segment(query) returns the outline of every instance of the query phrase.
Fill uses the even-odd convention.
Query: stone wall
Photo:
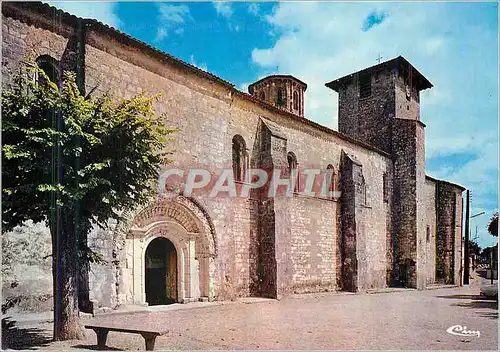
[[[436,213],[436,183],[433,179],[427,178],[425,184],[425,198],[424,198],[426,213],[425,220],[426,242],[426,284],[434,284],[436,281],[436,226],[437,222]]]
[[[88,246],[99,255],[102,262],[94,263],[90,265],[90,269],[88,274],[89,286],[89,299],[97,304],[93,308],[106,307],[114,307],[118,304],[117,287],[119,284],[119,278],[117,268],[117,249],[119,245],[118,240],[114,235],[114,223],[110,223],[108,227],[104,229],[95,226],[88,236]]]
[[[394,286],[395,258],[395,234],[393,230],[393,209],[394,205],[393,188],[394,183],[393,178],[393,167],[392,163],[389,163],[383,176],[383,200],[385,204],[386,222],[386,261],[387,259],[386,268],[386,286]]]
[[[437,263],[436,270],[436,281],[448,284],[461,284],[462,262],[462,189],[458,188],[457,186],[444,181],[437,181],[436,190],[437,205],[436,209],[437,223],[436,258]]]
[[[2,233],[2,309],[8,309],[10,313],[14,310],[41,311],[48,310],[52,307],[52,252],[50,231],[44,223],[34,223],[30,220],[8,232]]]
[[[462,187],[458,187],[455,185],[451,185],[454,186],[455,198],[455,212],[454,235],[454,277],[454,285],[462,285],[463,271],[463,230],[462,226],[463,222],[463,199],[462,194],[464,190]]]
[[[416,237],[417,235],[417,280],[416,287],[419,289],[425,289],[427,277],[426,272],[426,228],[425,224],[427,215],[425,204],[425,182],[426,178],[425,171],[425,125],[419,121],[416,121],[416,134],[415,138],[416,144],[416,151],[415,155],[416,163],[416,187],[417,229]]]
[[[416,124],[406,120],[395,119],[393,122],[393,141],[392,145],[394,156],[394,220],[393,231],[395,232],[397,267],[396,277],[402,286],[416,287],[416,274],[417,240],[416,236],[417,226],[416,171],[416,162],[415,158],[416,152]]]
[[[358,270],[359,262],[357,254],[357,242],[362,230],[361,215],[360,209],[364,202],[365,194],[365,186],[362,171],[362,165],[347,154],[343,154],[341,183],[342,187],[341,208],[342,213],[341,220],[342,224],[340,246],[341,244],[341,288],[348,291],[357,292],[359,285]]]
[[[294,292],[300,292],[328,290],[334,290],[336,286],[336,278],[337,274],[335,265],[336,240],[337,229],[336,218],[338,202],[333,200],[325,199],[320,199],[304,196],[298,196],[290,199],[290,209],[294,210],[290,213],[291,223],[291,268],[292,273],[291,288]]]

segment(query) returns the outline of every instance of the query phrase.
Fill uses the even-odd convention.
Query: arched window
[[[329,164],[327,167],[327,172],[325,177],[327,178],[327,198],[333,199],[334,197],[334,193],[336,185],[335,186],[336,181],[335,172],[333,165]]]
[[[290,177],[291,183],[292,181],[292,173],[295,174],[296,179],[294,188],[293,192],[297,193],[299,189],[299,183],[298,166],[297,159],[294,153],[292,152],[288,152],[287,157],[288,166],[288,170]]]
[[[277,93],[277,99],[276,104],[277,102],[277,106],[281,107],[285,105],[283,93],[283,89],[282,88],[278,88]]]
[[[299,108],[299,96],[297,92],[298,91],[294,91],[293,96],[293,106],[294,110],[298,110]]]
[[[245,141],[241,135],[235,135],[232,140],[232,150],[233,172],[235,181],[244,182],[245,180],[246,168],[247,170],[248,156]]]
[[[387,203],[388,201],[389,203],[389,192],[388,177],[387,173],[384,173],[383,176],[383,201]]]
[[[59,86],[59,81],[60,77],[59,72],[59,64],[57,60],[50,56],[46,55],[42,55],[36,59],[36,63],[39,68],[46,74],[50,81]],[[41,83],[41,77],[37,77],[37,83]]]
[[[265,99],[265,95],[264,91],[262,91],[261,90],[260,95],[259,99],[264,101]]]

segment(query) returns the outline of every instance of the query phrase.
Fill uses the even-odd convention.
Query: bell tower
[[[248,87],[248,90],[251,95],[265,102],[278,108],[302,117],[304,116],[304,93],[307,88],[306,84],[293,76],[289,75],[270,75],[255,82]]]
[[[424,225],[426,210],[421,200],[424,195],[425,179],[425,126],[420,120],[420,91],[433,87],[431,83],[403,57],[393,59],[329,82],[325,85],[339,93],[338,129],[341,133],[369,144],[391,155],[392,166],[390,170],[392,182],[391,209],[392,229],[387,235],[392,244],[393,276],[389,281],[396,285],[421,289],[425,286],[426,277],[424,263],[426,237]]]
[[[339,132],[367,143],[381,150],[391,153],[391,125],[395,119],[400,119],[420,121],[420,91],[431,88],[433,85],[414,67],[404,57],[400,56],[396,58],[348,75],[327,83],[326,86],[339,94],[338,127]]]

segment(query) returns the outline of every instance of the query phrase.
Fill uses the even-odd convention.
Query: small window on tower
[[[359,77],[359,92],[360,98],[365,98],[370,96],[371,94],[371,76],[372,75],[364,73],[366,74],[360,74]]]
[[[284,106],[284,102],[283,91],[281,88],[278,88],[277,93],[277,106]]]
[[[293,106],[294,110],[298,110],[299,104],[299,97],[297,91],[294,91],[293,96]]]
[[[426,241],[429,242],[430,242],[430,226],[427,226],[426,231]]]
[[[264,91],[261,91],[260,96],[260,100],[265,100],[265,95]]]
[[[387,203],[389,202],[389,198],[388,181],[388,177],[386,173],[384,173],[383,176],[383,201]]]

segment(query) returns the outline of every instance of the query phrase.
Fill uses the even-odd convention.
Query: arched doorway
[[[146,302],[150,305],[170,304],[177,302],[177,252],[173,243],[165,237],[159,237],[152,240],[147,247],[145,254],[145,284]]]
[[[214,279],[216,275],[215,259],[217,255],[217,242],[214,227],[206,211],[195,201],[182,196],[177,196],[164,199],[159,199],[149,204],[133,215],[129,228],[129,223],[117,230],[126,232],[126,239],[125,243],[126,253],[125,265],[121,269],[121,275],[122,284],[119,288],[120,302],[132,302],[138,304],[162,304],[174,302],[185,303],[198,301],[213,300],[219,288]],[[176,281],[173,275],[169,275],[171,290],[167,297],[167,271],[162,272],[161,268],[175,269]],[[165,295],[158,297],[158,287],[165,287]],[[162,238],[168,241],[170,247],[166,248],[159,242]],[[156,264],[148,263],[148,257],[157,257]],[[170,255],[168,263],[163,254],[166,252],[175,253]],[[152,270],[156,265],[158,270]],[[150,279],[156,275],[157,279]]]

